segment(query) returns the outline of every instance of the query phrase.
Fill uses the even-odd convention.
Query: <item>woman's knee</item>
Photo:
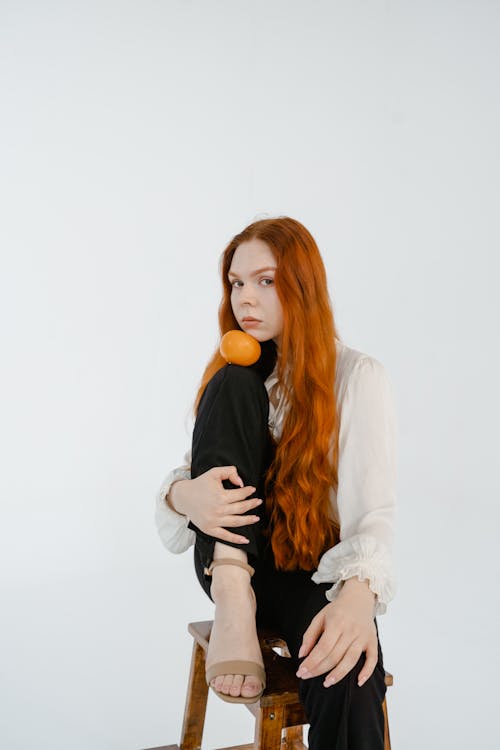
[[[269,401],[266,387],[258,372],[247,367],[231,364],[227,364],[215,373],[207,385],[200,401],[197,417],[197,421],[229,421],[242,427],[251,427],[252,425],[267,426],[269,411]]]
[[[235,464],[243,481],[257,487],[267,466],[270,439],[268,425],[269,405],[267,391],[259,373],[245,367],[236,365],[226,365],[215,373],[207,385],[200,402],[192,437],[192,451],[191,474],[193,478],[215,466]],[[224,480],[226,489],[234,488],[228,480]]]
[[[228,363],[217,371],[213,376],[207,385],[207,389],[217,393],[221,388],[227,391],[234,392],[243,395],[250,394],[254,397],[257,396],[265,400],[267,399],[267,390],[259,373],[255,370],[245,366]]]

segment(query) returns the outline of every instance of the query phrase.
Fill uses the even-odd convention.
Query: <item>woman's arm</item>
[[[322,556],[318,570],[311,578],[317,583],[335,581],[335,585],[325,594],[330,601],[312,620],[304,635],[299,657],[305,657],[297,673],[300,678],[306,679],[327,673],[323,685],[327,687],[343,678],[357,663],[362,652],[366,652],[366,658],[358,677],[358,686],[362,685],[372,674],[378,661],[378,640],[374,617],[384,612],[395,591],[395,581],[392,566],[391,547],[394,530],[396,467],[396,418],[391,385],[384,368],[376,359],[367,356],[358,361],[350,377],[342,403],[339,442],[339,462],[337,500],[341,531],[341,541]]]
[[[195,479],[191,479],[191,449],[184,456],[185,464],[170,471],[156,496],[155,517],[159,534],[165,546],[174,553],[181,553],[194,543],[196,538],[196,531],[189,526],[190,522],[206,534],[227,542],[248,543],[248,538],[241,534],[232,532],[230,527],[239,527],[259,522],[259,516],[248,515],[248,511],[256,509],[263,501],[257,497],[248,499],[248,495],[254,494],[256,487],[244,486],[236,466],[227,466],[213,467]],[[223,481],[227,479],[235,485],[236,489],[225,489]]]
[[[334,586],[326,593],[330,602],[337,598],[349,580],[348,588],[362,591],[369,587],[375,598],[374,615],[384,614],[396,591],[396,580],[393,568],[392,549],[395,522],[397,463],[397,420],[392,385],[384,366],[373,357],[365,356],[356,363],[350,376],[341,406],[340,420],[337,503],[340,523],[340,542],[324,553],[312,578],[316,583],[333,582]],[[366,581],[363,587],[357,585]]]
[[[190,479],[191,449],[184,454],[184,463],[169,472],[162,483],[155,500],[155,522],[162,542],[168,550],[174,553],[182,553],[195,542],[195,532],[188,528],[189,518],[185,515],[177,511],[167,499],[173,484],[180,480]]]

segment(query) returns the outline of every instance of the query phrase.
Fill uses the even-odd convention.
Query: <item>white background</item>
[[[179,742],[191,650],[187,622],[212,618],[213,607],[195,579],[191,552],[174,556],[163,547],[154,525],[154,496],[168,470],[179,463],[190,442],[191,409],[204,366],[218,343],[219,255],[232,236],[258,217],[288,215],[302,221],[315,237],[325,261],[337,325],[344,342],[381,360],[394,383],[400,430],[396,559],[400,589],[385,615],[378,618],[385,667],[395,675],[387,696],[394,749],[497,747],[499,468],[498,449],[498,275],[500,6],[495,2],[199,1],[0,1],[0,109],[2,395],[0,744],[7,750],[134,750]],[[253,719],[245,707],[229,705],[210,695],[203,747],[227,746],[252,740]]]

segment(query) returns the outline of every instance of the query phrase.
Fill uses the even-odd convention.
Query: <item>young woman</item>
[[[237,702],[256,702],[266,685],[256,627],[262,623],[278,629],[285,638],[298,672],[300,698],[310,725],[308,740],[310,750],[341,748],[362,750],[383,749],[384,721],[382,707],[386,686],[376,616],[384,613],[396,590],[391,554],[394,525],[396,472],[396,416],[391,382],[383,365],[375,358],[344,345],[337,336],[322,259],[314,238],[301,223],[286,216],[254,222],[232,239],[221,256],[223,296],[219,311],[220,334],[240,328],[261,342],[261,358],[250,367],[227,363],[217,349],[207,366],[194,404],[195,420],[191,449],[185,454],[185,464],[170,471],[156,497],[156,520],[160,536],[167,549],[178,554],[193,545],[195,570],[201,586],[216,605],[207,658],[207,682],[222,699]]]

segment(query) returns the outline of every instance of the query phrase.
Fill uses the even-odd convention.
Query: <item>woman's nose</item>
[[[248,303],[253,305],[256,301],[256,297],[255,290],[246,285],[245,286],[242,291],[240,299],[241,304]]]

